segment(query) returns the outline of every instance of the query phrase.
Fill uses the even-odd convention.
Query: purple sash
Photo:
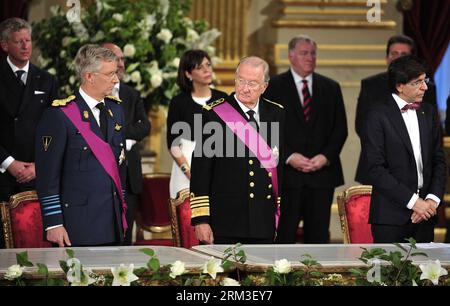
[[[226,124],[231,130],[247,147],[258,159],[267,172],[271,175],[271,179],[273,188],[273,193],[277,204],[279,194],[278,190],[277,163],[272,154],[272,150],[258,132],[250,125],[248,121],[243,118],[226,100],[224,102],[212,108],[212,109]],[[275,219],[276,223],[276,228],[278,228],[278,222],[280,214],[280,210],[279,205],[276,205]],[[234,124],[239,123],[244,124],[244,129],[237,128]],[[249,134],[246,133],[248,130]]]
[[[110,145],[97,136],[90,128],[90,123],[82,121],[80,111],[76,103],[74,102],[64,107],[61,108],[62,111],[75,126],[92,151],[94,155],[113,181],[122,204],[122,222],[124,233],[125,233],[128,227],[126,220],[126,215],[127,205],[123,197],[123,196],[119,173],[116,161]]]

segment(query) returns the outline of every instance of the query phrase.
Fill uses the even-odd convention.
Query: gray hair
[[[243,58],[242,58],[239,63],[236,70],[236,74],[240,73],[239,72],[239,69],[242,64],[247,64],[253,67],[257,67],[261,66],[263,67],[264,77],[264,81],[268,83],[270,79],[269,74],[269,66],[267,62],[263,59],[259,57],[255,56],[248,56]]]
[[[110,62],[114,62],[117,60],[117,56],[112,51],[108,49],[95,44],[88,44],[83,46],[79,49],[75,58],[75,69],[78,77],[83,84],[85,80],[83,75],[87,72],[98,72],[101,68],[103,61]]]
[[[288,45],[289,52],[293,51],[298,43],[303,42],[307,42],[305,43],[313,44],[317,49],[317,45],[316,43],[312,38],[305,34],[301,34],[291,39]]]
[[[29,30],[31,36],[32,29],[29,23],[26,21],[22,19],[14,17],[15,18],[9,18],[3,21],[0,25],[0,41],[5,42],[6,42],[10,39],[11,35],[11,33],[21,31],[22,29],[26,29]]]

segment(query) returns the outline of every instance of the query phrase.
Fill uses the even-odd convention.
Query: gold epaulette
[[[270,100],[266,98],[264,98],[264,100],[277,106],[283,109],[285,108],[280,104]]]
[[[76,96],[74,95],[70,95],[70,96],[64,99],[57,99],[52,102],[52,106],[56,107],[65,106],[69,103],[75,100]]]
[[[224,98],[223,98],[221,98],[217,100],[213,102],[212,102],[209,104],[203,106],[203,109],[205,109],[209,111],[210,110],[214,107],[226,101],[225,100]]]
[[[190,204],[192,213],[191,218],[209,216],[210,214],[209,200],[209,196],[195,196],[194,193],[190,193]]]
[[[112,100],[118,104],[121,104],[122,102],[122,100],[115,96],[109,95],[105,97],[111,100]]]

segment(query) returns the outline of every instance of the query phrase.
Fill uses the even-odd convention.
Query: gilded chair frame
[[[24,202],[29,201],[37,201],[38,197],[36,191],[32,190],[33,191],[29,191],[21,192],[11,196],[9,202],[4,202],[0,203],[0,210],[1,216],[4,235],[5,245],[6,248],[14,248],[14,241],[12,228],[11,221],[11,215],[10,211],[16,208]]]
[[[159,234],[168,232],[172,229],[170,224],[166,226],[148,226],[144,224],[143,225],[142,219],[140,215],[139,208],[137,208],[136,219],[136,240],[144,240],[144,231]],[[166,178],[170,178],[170,174],[168,173],[153,173],[149,174],[146,174],[142,177],[147,178],[159,178],[161,177]],[[170,212],[169,215],[170,217]]]
[[[341,227],[343,234],[343,239],[345,244],[350,244],[351,242],[348,223],[346,211],[346,204],[350,198],[356,195],[372,195],[372,185],[359,185],[357,186],[353,186],[346,189],[341,194],[337,196],[338,210],[340,218]]]
[[[169,199],[168,203],[170,208],[169,210],[171,219],[171,226],[173,242],[174,246],[178,247],[182,247],[180,230],[178,216],[177,211],[177,207],[183,203],[190,195],[189,189],[183,189],[177,193],[177,197],[174,199]]]

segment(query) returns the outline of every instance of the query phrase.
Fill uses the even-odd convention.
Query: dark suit
[[[37,128],[36,137],[36,170],[37,174],[36,187],[42,211],[44,229],[56,225],[63,224],[67,231],[72,244],[76,246],[114,244],[123,241],[123,232],[121,218],[122,209],[118,194],[116,189],[112,180],[94,155],[91,149],[74,125],[62,111],[60,107],[50,107],[44,113]],[[125,121],[122,107],[112,100],[105,98],[106,107],[108,111],[108,122],[107,141],[111,148],[117,163],[125,144],[124,125]],[[90,108],[77,91],[74,103],[78,105],[83,121],[90,122],[91,130],[100,138],[104,139],[99,126]],[[43,137],[52,138],[46,151],[43,143]],[[125,161],[121,167],[121,183],[125,178]]]
[[[361,87],[358,99],[355,120],[355,128],[357,133],[361,140],[361,144],[363,142],[363,138],[362,138],[366,131],[366,123],[369,110],[381,103],[384,103],[390,99],[391,95],[388,86],[388,76],[386,71],[366,78],[361,81]],[[359,158],[355,179],[362,184],[366,184],[371,185],[367,168],[367,162],[364,157],[364,155],[361,151]],[[436,90],[434,84],[429,84],[426,92],[422,101],[433,105],[437,110]]]
[[[208,152],[201,150],[203,146],[210,147],[205,140],[212,135],[204,135],[204,139],[198,141],[192,160],[190,188],[191,193],[192,225],[207,223],[211,226],[214,235],[215,243],[226,243],[230,241],[238,241],[248,243],[263,242],[268,243],[272,242],[275,234],[275,212],[277,201],[273,196],[272,183],[267,171],[262,167],[258,159],[249,153],[248,148],[231,131],[213,110],[203,111],[203,117],[205,124],[217,123],[223,128],[215,132],[222,137],[215,145],[214,157],[207,156]],[[280,105],[260,99],[259,105],[260,131],[262,130],[262,122],[268,123],[268,135],[261,134],[272,149],[276,146],[279,150],[279,161],[277,169],[278,181],[282,179],[282,164],[283,156],[282,147],[283,141],[282,134],[271,130],[270,122],[278,122],[283,130],[284,112]],[[232,95],[225,99],[246,119],[248,119]],[[239,148],[245,148],[245,157],[238,156]],[[230,149],[231,141],[226,141],[226,134],[232,137],[234,147]],[[279,141],[271,136],[280,136]],[[197,203],[201,203],[200,207]]]
[[[335,187],[344,184],[342,168],[339,156],[347,136],[347,126],[345,109],[339,83],[317,73],[313,74],[311,107],[309,120],[305,121],[301,102],[292,73],[288,71],[272,78],[264,96],[279,102],[284,105],[286,113],[286,158],[296,152],[310,158],[322,153],[328,160],[330,164],[317,171],[309,173],[300,172],[289,165],[285,166],[283,202],[281,206],[281,214],[278,238],[279,243],[294,243],[296,239],[296,232],[302,213],[304,218],[305,243],[326,243],[329,238],[328,230],[331,206]]]
[[[26,84],[24,87],[4,58],[0,63],[0,164],[10,155],[17,160],[27,162],[34,162],[34,142],[35,130],[42,113],[51,103],[56,97],[57,87],[55,78],[49,74],[30,63]],[[0,200],[9,200],[9,196],[19,192],[34,189],[34,180],[30,182],[22,184],[17,183],[15,178],[7,171],[0,174]]]
[[[126,139],[130,139],[140,141],[149,135],[150,127],[150,123],[146,114],[143,102],[138,91],[127,85],[120,82],[119,93],[119,98],[123,101],[122,105],[125,113],[125,135]],[[139,194],[141,193],[143,184],[142,175],[142,171],[140,149],[140,147],[137,142],[131,149],[130,151],[126,151],[127,164],[126,187],[126,199],[128,207],[127,214],[127,222],[129,227],[125,236],[125,245],[131,245],[132,241],[132,232],[135,214],[135,212],[139,204]]]
[[[412,236],[419,242],[429,242],[433,240],[433,226],[436,221],[436,216],[428,221],[423,221],[417,225],[412,225],[411,220],[412,210],[408,209],[407,205],[411,198],[418,188],[418,175],[412,146],[406,126],[398,106],[392,96],[388,101],[373,108],[367,117],[367,125],[371,127],[367,131],[364,143],[368,169],[373,186],[369,221],[372,225],[391,226],[391,231],[377,233],[372,229],[375,242],[404,242],[402,238],[408,238]],[[440,133],[436,120],[436,109],[432,106],[423,102],[420,109],[416,111],[419,125],[421,151],[423,166],[423,184],[419,196],[424,199],[428,194],[432,194],[443,200],[446,177],[446,168]],[[397,231],[405,233],[395,238]]]

